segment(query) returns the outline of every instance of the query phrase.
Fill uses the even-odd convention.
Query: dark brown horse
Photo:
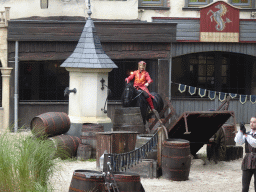
[[[132,82],[131,82],[127,84],[126,85],[121,98],[123,107],[140,107],[141,113],[143,119],[143,123],[146,124],[146,123],[153,114],[152,111],[150,114],[150,108],[147,101],[146,100],[142,93],[142,90],[139,90],[135,89]],[[154,96],[153,103],[155,109],[159,112],[163,109],[164,105],[164,104],[163,100],[159,94],[155,92],[151,92],[152,96]]]

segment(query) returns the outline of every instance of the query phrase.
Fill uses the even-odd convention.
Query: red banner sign
[[[218,2],[213,3],[208,6],[204,7],[200,10],[200,41],[203,42],[239,42],[239,9],[232,6],[225,2],[221,1],[216,1]]]

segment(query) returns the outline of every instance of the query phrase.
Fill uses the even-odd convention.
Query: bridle
[[[141,92],[137,94],[134,98],[130,99],[130,101],[128,103],[129,106],[131,102],[132,102],[142,94],[144,92]],[[125,90],[129,92],[131,90],[128,90],[132,88],[130,87],[131,86],[125,88]],[[132,87],[134,90],[136,90],[134,89],[136,88]]]
[[[134,100],[142,94],[144,92],[141,92],[130,101],[133,101]]]

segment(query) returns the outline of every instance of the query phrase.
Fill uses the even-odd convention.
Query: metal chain
[[[149,141],[148,140],[145,144],[138,148],[132,151],[126,153],[116,154],[107,154],[110,159],[110,165],[108,166],[112,166],[112,171],[115,172],[122,171],[128,169],[134,165],[138,164],[140,160],[143,161],[141,160],[147,156],[147,154],[146,153],[151,151],[157,144],[158,140],[158,132],[156,132]]]

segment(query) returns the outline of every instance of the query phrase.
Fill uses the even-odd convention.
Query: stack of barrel
[[[96,134],[100,132],[104,132],[104,126],[100,124],[86,123],[84,123],[81,132],[81,143],[80,143],[78,148],[77,155],[78,160],[84,160],[89,159],[91,158],[96,159]]]
[[[236,146],[236,144],[234,140],[236,132],[236,125],[234,124],[225,124],[221,127],[223,127],[225,133],[226,151],[226,157],[225,159],[226,161],[235,160],[243,157],[243,147],[241,146]]]
[[[48,139],[52,141],[53,142],[53,146],[56,150],[56,157],[64,158],[69,157],[74,157],[76,156],[78,147],[81,142],[80,138],[79,138],[75,136],[68,135],[64,135],[70,128],[70,120],[67,114],[63,112],[47,112],[35,117],[31,120],[31,124],[30,127],[32,132],[35,137],[42,139]]]

